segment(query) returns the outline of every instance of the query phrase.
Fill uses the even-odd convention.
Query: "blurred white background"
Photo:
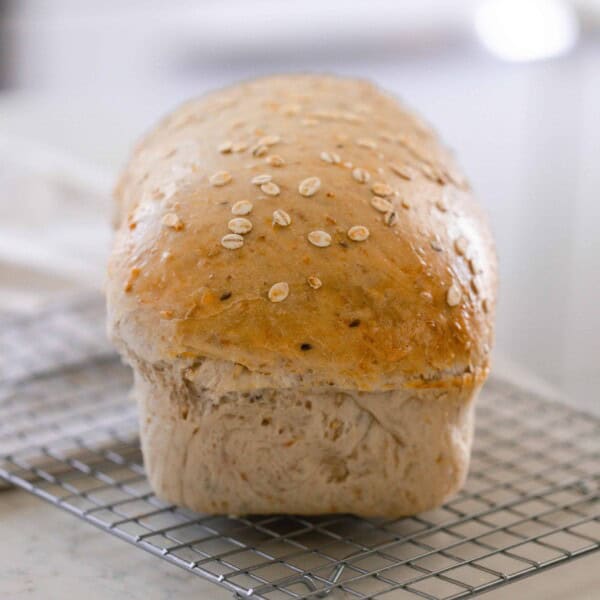
[[[240,79],[281,71],[322,71],[370,78],[398,95],[432,122],[458,155],[492,220],[502,269],[496,352],[552,382],[582,407],[599,407],[600,373],[600,1],[561,2],[548,0],[460,1],[342,1],[219,0],[159,2],[0,0],[0,311],[24,312],[80,286],[101,287],[109,235],[110,185],[136,137],[164,113],[184,99]]]

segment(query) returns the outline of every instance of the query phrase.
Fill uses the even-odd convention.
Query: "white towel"
[[[97,168],[43,146],[19,138],[3,135],[0,141],[0,313],[14,313],[25,314],[35,310],[49,301],[77,291],[93,288],[102,289],[105,259],[109,245],[110,176]]]

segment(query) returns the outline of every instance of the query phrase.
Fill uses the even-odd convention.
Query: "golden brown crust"
[[[293,76],[254,80],[190,102],[168,117],[139,145],[117,187],[118,229],[109,268],[108,303],[113,337],[133,353],[151,361],[205,358],[228,360],[267,374],[282,370],[348,389],[375,390],[411,385],[456,385],[465,373],[484,378],[492,342],[496,289],[496,258],[487,222],[450,154],[429,127],[391,98],[367,82],[322,76]],[[251,201],[253,211],[242,216],[253,224],[239,249],[225,249],[220,240],[228,234],[233,205],[240,200]],[[288,283],[289,294],[280,303],[269,299],[269,289],[278,282]],[[307,237],[312,231],[324,231],[332,237],[329,247],[314,246]],[[290,225],[273,224],[273,211],[281,209],[291,217]],[[251,182],[254,176],[268,174],[276,186]],[[355,225],[367,227],[368,239],[362,229],[347,233]]]

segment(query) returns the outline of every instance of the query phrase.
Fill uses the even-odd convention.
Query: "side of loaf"
[[[267,388],[243,392],[215,393],[214,388],[170,378],[165,372],[154,371],[152,377],[138,377],[135,390],[139,400],[143,452],[151,484],[159,496],[202,513],[241,514],[293,513],[297,514],[352,513],[370,517],[407,515],[427,510],[439,505],[458,490],[466,478],[472,437],[475,395],[470,387],[455,391],[443,389],[399,390],[380,392],[333,391],[329,389]],[[215,367],[207,363],[206,372]]]
[[[438,505],[462,485],[468,468],[475,398],[488,373],[496,293],[496,259],[489,227],[454,159],[427,124],[368,82],[323,76],[297,75],[254,80],[189,102],[167,118],[139,144],[116,189],[116,237],[109,265],[107,293],[110,336],[135,372],[135,393],[140,406],[142,445],[150,479],[159,496],[205,513],[348,512],[369,516],[407,515]]]

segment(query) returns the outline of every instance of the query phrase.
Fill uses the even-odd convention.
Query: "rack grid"
[[[301,516],[206,516],[163,502],[153,494],[145,477],[137,432],[136,409],[128,394],[132,377],[105,341],[103,306],[98,298],[88,297],[28,319],[4,324],[0,333],[0,477],[130,543],[230,590],[236,597],[275,600],[293,598],[429,598],[465,598],[600,549],[600,420],[533,394],[508,381],[492,377],[482,392],[478,407],[476,436],[469,478],[463,490],[441,508],[409,518],[390,520],[366,520],[349,515]]]

